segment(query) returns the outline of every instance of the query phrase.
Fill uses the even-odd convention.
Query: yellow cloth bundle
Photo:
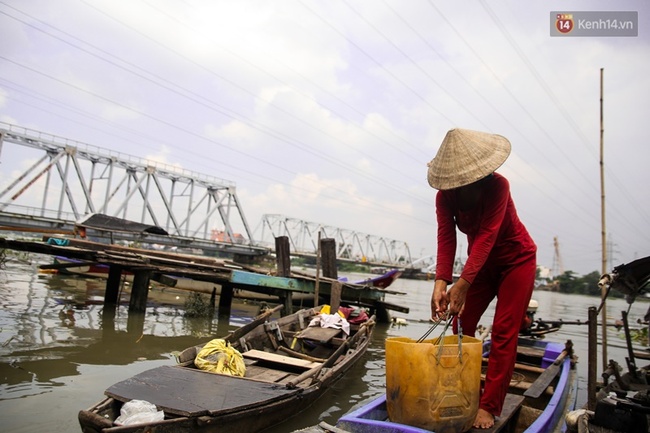
[[[213,339],[204,346],[198,353],[194,362],[199,369],[211,372],[243,377],[246,369],[243,357],[240,352],[233,348],[229,343],[222,339]]]

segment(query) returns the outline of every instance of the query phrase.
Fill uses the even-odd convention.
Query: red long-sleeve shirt
[[[436,196],[436,210],[438,226],[438,244],[436,270],[436,278],[451,282],[456,250],[456,226],[468,237],[468,258],[461,276],[465,280],[472,283],[480,270],[487,264],[491,266],[513,265],[529,257],[536,252],[536,246],[517,214],[510,192],[509,183],[505,177],[495,173],[485,183],[478,203],[473,209],[466,211],[459,211],[457,192],[453,190],[439,191]]]

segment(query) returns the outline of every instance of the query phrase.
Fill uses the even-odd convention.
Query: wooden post
[[[587,406],[589,410],[594,411],[596,406],[596,394],[597,360],[597,319],[598,313],[596,307],[589,307],[588,312],[588,361],[587,365],[588,369],[588,386],[587,395],[588,399]]]
[[[318,235],[318,239],[316,255],[316,271],[314,291],[314,307],[316,307],[320,304],[319,299],[320,281],[321,259],[321,233],[319,229]]]
[[[150,278],[151,280],[152,270],[139,270],[134,272],[134,277],[131,294],[129,305],[129,312],[145,312],[149,288]]]
[[[135,337],[134,340],[137,341],[142,337],[144,328],[145,315],[145,311],[129,311],[127,322],[127,332],[131,337]]]
[[[102,318],[102,336],[111,336],[115,334],[115,328],[116,304],[107,304],[105,303],[103,307],[101,316]]]
[[[210,300],[210,307],[214,310],[216,303],[216,287],[213,287]]]
[[[291,275],[291,271],[290,267],[291,263],[290,258],[290,249],[289,238],[286,236],[275,237],[276,262],[277,270],[277,276],[284,277],[288,277]]]
[[[337,279],[338,277],[336,259],[336,240],[332,238],[323,238],[320,243],[321,251],[322,273],[324,277],[333,279]]]
[[[110,265],[106,287],[104,303],[106,305],[116,305],[118,302],[119,291],[122,271],[122,267],[115,265]]]
[[[281,316],[289,315],[293,313],[293,307],[292,292],[287,290],[284,294],[280,295],[280,299],[284,307],[281,313]]]
[[[234,289],[232,285],[225,283],[221,285],[221,290],[219,298],[219,306],[218,317],[229,317],[231,312],[231,306],[233,297],[233,293]]]
[[[342,288],[342,284],[337,281],[332,283],[331,287],[330,300],[330,314],[336,314],[340,306]]]
[[[210,305],[209,310],[210,318],[212,319],[214,316],[216,308],[216,297],[217,287],[213,285],[213,288],[210,299]],[[211,334],[212,328],[212,321],[211,319],[210,322],[208,333],[209,331]]]

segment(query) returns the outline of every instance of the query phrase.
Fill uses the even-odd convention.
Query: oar
[[[529,389],[524,392],[523,396],[534,398],[538,398],[550,384],[556,376],[560,370],[562,362],[569,353],[569,349],[565,348],[558,356],[552,364],[548,367],[545,370],[533,383]]]

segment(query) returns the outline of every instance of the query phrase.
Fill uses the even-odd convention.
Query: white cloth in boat
[[[327,328],[342,329],[345,334],[348,335],[350,334],[350,325],[348,321],[339,314],[319,314],[310,321],[309,326],[319,326],[322,328]]]

